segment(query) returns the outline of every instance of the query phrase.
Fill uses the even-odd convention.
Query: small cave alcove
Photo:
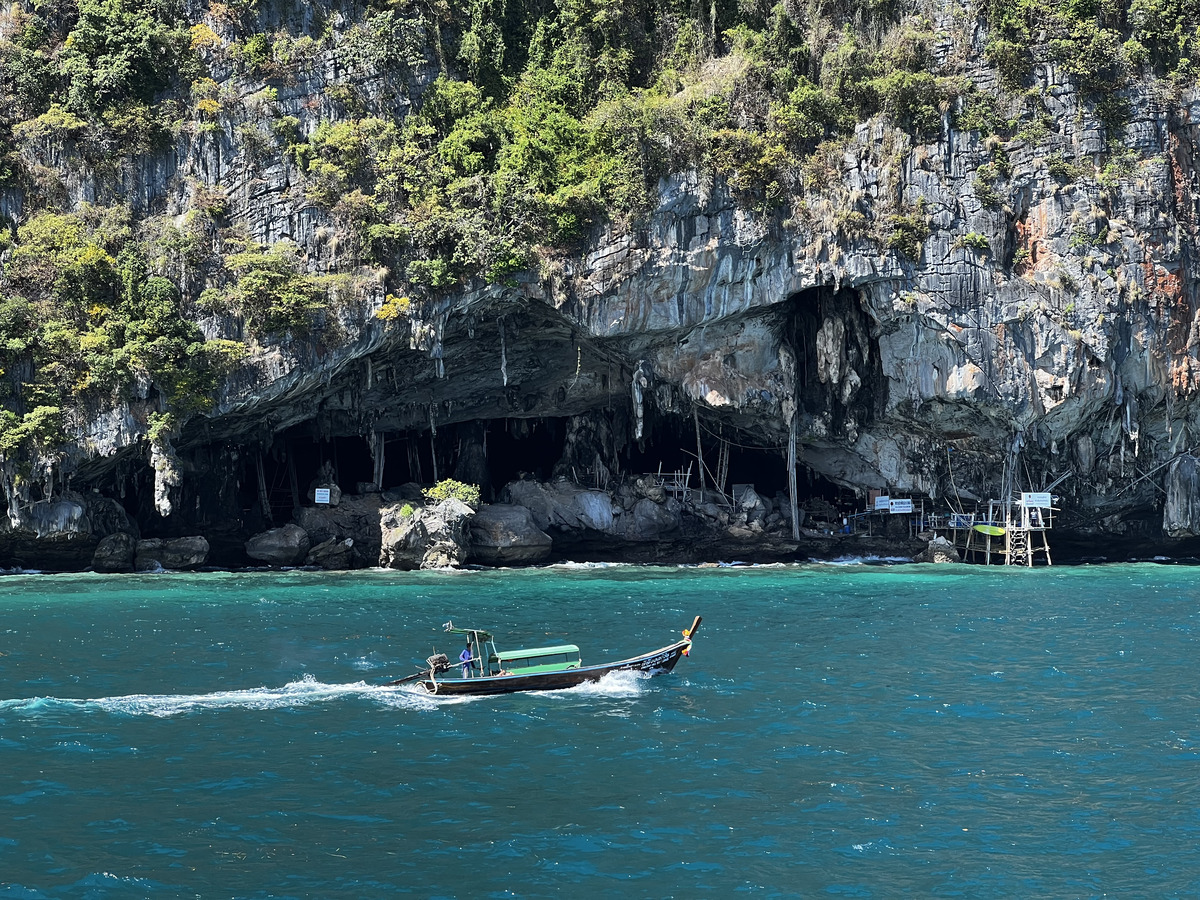
[[[361,485],[376,483],[376,449],[382,446],[383,464],[379,488],[385,491],[410,482],[427,485],[449,477],[480,485],[484,501],[493,501],[506,483],[524,477],[548,481],[563,452],[566,420],[553,418],[512,419],[445,424],[433,434],[429,429],[380,433],[375,450],[369,437],[354,435],[320,437],[311,422],[295,426],[277,435],[268,450],[251,449],[241,455],[238,477],[239,505],[250,528],[265,524],[254,519],[261,514],[260,495],[266,492],[273,522],[287,521],[296,503],[305,503],[309,489],[328,472],[344,493],[358,493]]]
[[[489,475],[493,489],[497,494],[507,483],[526,477],[541,481],[551,480],[555,467],[562,457],[566,432],[566,421],[558,418],[505,419],[489,421],[486,433],[486,455]]]
[[[828,416],[835,431],[840,430],[849,408],[853,407],[860,422],[869,421],[880,412],[886,397],[878,341],[871,336],[871,324],[859,293],[851,289],[822,286],[800,291],[790,298],[784,332],[796,359],[796,389],[799,408],[802,413],[815,417]],[[859,386],[852,391],[848,404],[841,392],[841,384],[821,380],[818,343],[824,343],[824,353],[837,357],[831,365],[842,375],[853,369],[859,380]]]
[[[734,485],[750,484],[759,495],[767,498],[786,497],[788,490],[787,451],[784,445],[775,446],[762,443],[762,436],[747,429],[707,422],[700,418],[700,444],[704,462],[706,486],[711,489],[724,467],[725,479],[721,487],[726,494],[732,494]],[[698,489],[701,483],[696,453],[696,421],[686,415],[648,415],[644,440],[629,445],[626,457],[628,471],[634,476],[647,473],[686,471],[691,466],[690,486]],[[860,503],[855,491],[837,484],[799,462],[797,468],[797,502],[801,507],[813,500],[823,501],[838,509],[852,510]]]

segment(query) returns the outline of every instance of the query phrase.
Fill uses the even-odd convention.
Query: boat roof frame
[[[470,635],[479,636],[476,638],[486,642],[494,641],[493,634],[488,631],[480,629],[458,627],[453,625],[451,620],[443,625],[444,632],[452,634]]]
[[[547,656],[557,654],[574,654],[579,657],[581,653],[579,646],[571,644],[549,646],[532,648],[518,648],[510,650],[497,650],[496,655],[500,660],[526,657]]]

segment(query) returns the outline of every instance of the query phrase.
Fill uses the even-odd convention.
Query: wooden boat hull
[[[535,674],[490,676],[462,679],[442,679],[423,677],[413,683],[429,693],[441,696],[486,695],[528,691],[557,690],[597,681],[612,672],[623,671],[645,672],[654,675],[670,672],[691,645],[691,640],[684,640],[641,656],[613,663]]]

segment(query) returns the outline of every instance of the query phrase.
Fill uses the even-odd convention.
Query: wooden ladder
[[[1010,528],[1010,542],[1008,564],[1013,565],[1018,564],[1031,565],[1028,543],[1028,533],[1022,528]]]

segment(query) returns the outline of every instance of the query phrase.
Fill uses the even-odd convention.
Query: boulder
[[[304,561],[310,549],[311,543],[308,533],[300,526],[290,523],[252,536],[245,544],[246,554],[252,559],[274,566],[296,566]]]
[[[92,562],[92,568],[99,573],[133,572],[137,540],[132,535],[124,532],[114,532],[101,539],[96,548]]]
[[[208,558],[209,544],[203,536],[189,536],[173,539],[149,539],[137,541],[134,564],[137,571],[152,571],[160,568],[176,570],[194,569],[204,565]]]
[[[351,537],[341,540],[332,538],[311,548],[305,560],[305,566],[313,566],[327,570],[339,570],[357,568],[361,559],[355,551],[354,541]]]
[[[553,539],[535,525],[532,513],[526,507],[508,504],[492,504],[483,508],[475,514],[470,523],[470,533],[472,557],[478,562],[485,565],[526,565],[544,562],[550,557]]]
[[[660,504],[666,500],[666,492],[664,488],[658,484],[655,476],[649,474],[640,477],[636,480],[634,488],[638,495],[655,503]]]
[[[634,540],[655,540],[660,539],[677,530],[681,526],[678,501],[670,500],[662,504],[656,502],[649,498],[644,498],[636,503],[627,518],[625,536]]]
[[[734,499],[737,509],[744,514],[747,524],[757,523],[763,525],[771,511],[770,501],[758,494],[750,484],[734,485]]]
[[[927,548],[912,558],[914,562],[942,563],[957,563],[962,561],[957,550],[951,542],[942,536],[936,536],[928,542]]]
[[[504,488],[503,496],[508,503],[530,509],[536,527],[543,531],[553,527],[571,530],[589,529],[607,534],[614,534],[616,530],[616,517],[621,512],[614,505],[609,494],[603,491],[584,489],[565,481],[546,483],[530,481],[513,481]]]
[[[381,536],[380,511],[385,499],[378,492],[361,496],[343,495],[337,507],[309,506],[299,508],[293,511],[294,522],[305,530],[314,546],[332,541],[340,542],[350,538],[358,564],[375,565],[379,557]]]
[[[452,498],[429,506],[415,507],[410,504],[392,504],[381,509],[381,546],[379,564],[384,567],[404,570],[455,567],[465,562],[469,555],[470,545],[468,536],[469,524],[475,512],[470,506]]]
[[[614,529],[617,512],[614,508],[611,497],[605,492],[596,490],[586,490],[575,494],[572,501],[572,508],[577,511],[578,520],[583,527],[604,533],[611,533]]]

